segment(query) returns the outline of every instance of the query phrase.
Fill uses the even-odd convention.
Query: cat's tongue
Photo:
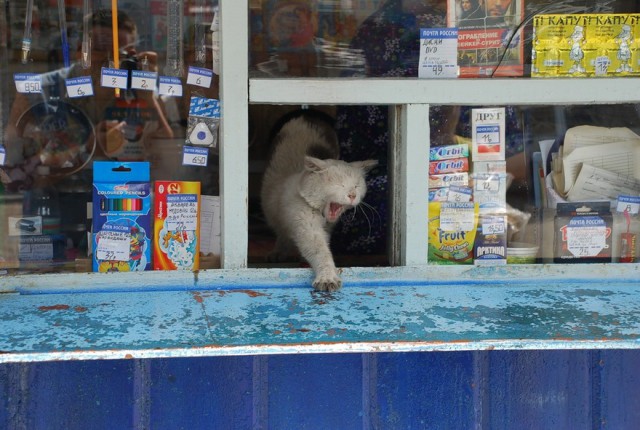
[[[331,223],[332,222],[338,221],[337,220],[341,214],[343,207],[344,206],[337,203],[333,203],[333,202],[329,204],[328,219]]]

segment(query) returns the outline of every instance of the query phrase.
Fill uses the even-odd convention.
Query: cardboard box
[[[94,173],[93,194],[93,272],[118,272],[151,270],[151,200],[149,176],[150,167],[148,162],[114,162],[98,161],[93,164]]]
[[[154,270],[198,270],[200,247],[201,186],[200,182],[174,181],[155,181],[154,239],[153,266]]]

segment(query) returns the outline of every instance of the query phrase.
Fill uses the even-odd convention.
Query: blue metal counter
[[[213,271],[199,274],[149,273],[138,275],[41,276],[0,278],[0,428],[15,429],[403,429],[599,429],[634,430],[640,427],[640,327],[638,267],[594,267],[457,268],[447,271],[420,268],[344,270],[345,288],[336,294],[317,294],[308,287],[312,275],[307,270],[255,271]]]
[[[247,279],[233,272],[220,272],[208,277],[181,274],[181,281],[172,283],[171,276],[165,275],[162,282],[150,276],[144,277],[146,284],[131,282],[131,277],[95,276],[96,283],[63,286],[65,277],[43,278],[41,284],[15,287],[0,295],[0,318],[3,328],[0,340],[0,362],[37,361],[75,359],[104,359],[308,353],[551,349],[632,349],[640,347],[640,283],[633,277],[610,279],[592,277],[588,279],[563,276],[530,280],[522,270],[519,277],[504,276],[496,268],[486,273],[471,270],[452,279],[422,279],[418,276],[388,278],[385,269],[352,270],[345,274],[345,288],[334,294],[313,292],[308,286],[307,270],[274,271],[260,279],[254,271]],[[279,281],[275,282],[267,276],[277,276]],[[463,279],[476,273],[475,279]]]

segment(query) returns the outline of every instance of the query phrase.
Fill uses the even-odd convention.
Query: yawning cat
[[[350,163],[338,160],[339,152],[337,136],[329,123],[316,114],[306,112],[286,122],[273,139],[274,151],[264,175],[261,194],[262,208],[268,224],[277,234],[276,245],[268,258],[272,261],[279,261],[293,254],[296,248],[300,254],[311,266],[315,273],[313,287],[320,291],[334,291],[340,288],[342,283],[329,246],[330,231],[344,212],[357,206],[366,193],[365,173],[378,164],[375,160],[358,161]]]

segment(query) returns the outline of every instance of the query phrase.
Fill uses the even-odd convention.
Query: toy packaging
[[[151,220],[150,167],[148,162],[120,162],[96,161],[93,165],[94,172],[93,189],[93,272],[121,272],[151,270]]]
[[[532,77],[636,76],[640,74],[636,41],[640,30],[640,14],[573,14],[571,15],[539,15],[534,17],[534,29],[532,47]]]
[[[600,201],[598,202],[558,203],[555,221],[555,248],[554,263],[579,263],[612,262],[612,217],[609,201]]]
[[[153,264],[154,270],[199,270],[199,256],[201,241],[199,236],[200,228],[201,204],[201,182],[173,181],[155,181],[155,190],[154,241]]]

